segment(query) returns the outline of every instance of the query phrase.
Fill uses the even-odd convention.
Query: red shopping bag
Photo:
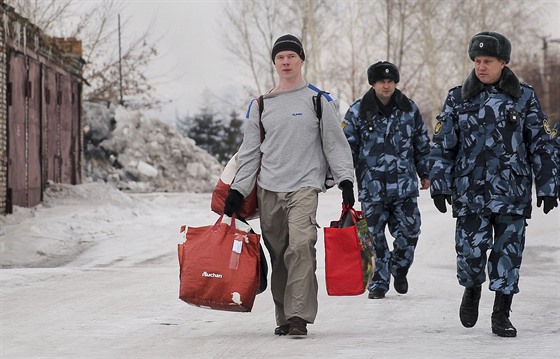
[[[214,225],[199,227],[188,227],[185,242],[178,245],[178,253],[180,269],[180,283],[179,298],[187,303],[195,306],[227,311],[248,312],[252,310],[255,297],[259,288],[260,277],[260,235],[237,228],[243,226],[242,222],[235,220],[235,215],[231,220],[231,224],[226,223],[229,218],[222,215]]]
[[[356,222],[359,218],[358,214],[353,208],[343,205],[342,213],[339,221],[333,221],[330,227],[324,228],[325,253],[325,270],[327,294],[331,296],[344,296],[359,295],[365,292],[364,279],[362,267],[362,260],[361,247],[357,233]],[[349,219],[351,223],[343,223],[348,221]]]

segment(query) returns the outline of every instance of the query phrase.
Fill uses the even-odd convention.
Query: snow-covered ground
[[[449,214],[440,214],[432,204],[427,191],[423,191],[419,201],[423,218],[422,233],[409,279],[409,294],[399,295],[391,288],[385,300],[369,300],[366,293],[353,297],[329,297],[326,293],[324,278],[324,251],[321,228],[318,244],[319,314],[315,324],[309,326],[309,336],[301,340],[273,335],[275,324],[270,290],[258,295],[252,313],[221,312],[189,306],[178,299],[177,243],[184,241],[179,231],[181,225],[200,226],[214,223],[218,217],[209,210],[210,194],[172,193],[125,194],[107,185],[89,183],[78,186],[51,185],[43,204],[33,209],[15,208],[15,213],[0,218],[0,320],[0,358],[319,358],[560,358],[560,229],[558,208],[546,215],[537,207],[529,224],[520,284],[521,292],[514,297],[511,319],[518,330],[518,338],[499,338],[490,332],[490,318],[493,296],[485,286],[481,300],[479,321],[474,328],[466,329],[459,323],[458,312],[462,291],[455,278],[454,221]],[[323,228],[339,216],[341,201],[340,191],[333,189],[320,196],[318,222]],[[250,223],[259,233],[258,220]]]

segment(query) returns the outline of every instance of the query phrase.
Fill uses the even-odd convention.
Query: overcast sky
[[[152,40],[157,40],[157,45],[160,55],[150,71],[155,80],[158,91],[163,97],[173,101],[173,104],[163,107],[163,116],[166,120],[175,118],[175,114],[183,115],[197,113],[204,105],[203,92],[206,88],[217,96],[222,96],[239,88],[236,83],[240,80],[232,63],[231,55],[224,49],[219,22],[222,15],[222,6],[220,1],[164,0],[157,1],[125,0],[126,6],[122,18],[129,18],[129,31],[141,32],[154,20],[153,28],[155,33]]]
[[[157,46],[160,52],[160,56],[150,71],[155,81],[158,93],[165,98],[172,100],[172,104],[164,106],[161,117],[168,121],[175,120],[176,114],[180,116],[196,114],[208,101],[203,95],[204,88],[210,90],[214,97],[236,96],[241,99],[244,95],[239,84],[244,79],[238,65],[224,47],[220,26],[220,17],[224,15],[222,9],[224,1],[185,0],[123,0],[126,6],[121,18],[130,18],[129,28],[124,28],[123,31],[141,32],[154,20],[154,40],[158,39]],[[551,11],[549,20],[543,21],[552,39],[560,39],[560,9],[558,0],[542,0],[554,4],[556,11]],[[550,45],[560,46],[560,43]],[[244,106],[245,102],[240,102]]]

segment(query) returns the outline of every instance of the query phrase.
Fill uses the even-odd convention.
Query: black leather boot
[[[479,310],[479,303],[481,295],[481,286],[479,285],[474,287],[466,288],[463,295],[459,313],[460,319],[463,326],[468,328],[473,327],[476,323],[478,318]]]
[[[495,300],[491,319],[492,327],[492,332],[497,335],[501,337],[516,337],[517,332],[515,327],[512,324],[509,319],[509,313],[511,310],[511,306],[513,294],[503,294],[503,292],[496,292]]]
[[[404,276],[399,276],[394,278],[394,287],[396,291],[400,294],[406,294],[408,291],[408,282],[405,274]]]

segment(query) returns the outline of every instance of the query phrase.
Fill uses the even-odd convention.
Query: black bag
[[[267,261],[263,250],[263,246],[261,244],[260,249],[260,279],[259,286],[257,291],[257,295],[262,293],[266,290],[267,286],[267,282],[268,268]],[[241,221],[248,225],[249,225],[246,220],[238,218]],[[254,230],[251,227],[250,233],[255,234]]]
[[[262,293],[266,290],[267,286],[267,282],[268,268],[267,262],[263,249],[261,244],[260,249],[260,280],[259,287],[257,291],[257,295]]]

